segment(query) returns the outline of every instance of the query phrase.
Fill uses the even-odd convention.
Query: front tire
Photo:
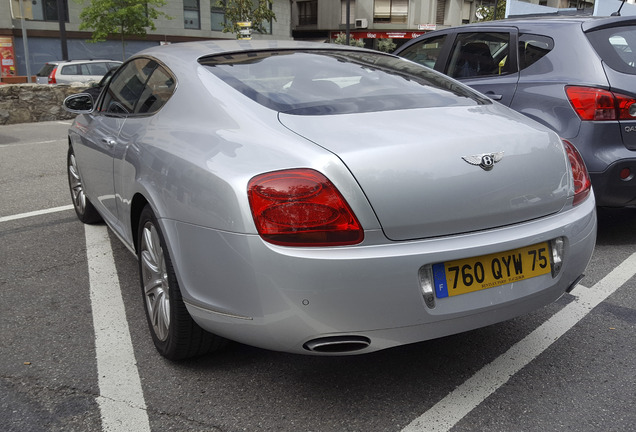
[[[183,301],[173,267],[166,246],[164,238],[155,216],[150,207],[146,206],[141,213],[138,232],[138,255],[141,286],[147,320],[155,346],[161,355],[171,360],[179,360],[204,354],[222,348],[226,343],[225,339],[207,332],[197,325],[189,314]]]
[[[67,157],[67,170],[69,187],[74,209],[79,220],[84,223],[89,224],[99,223],[103,220],[95,208],[85,194],[84,185],[80,176],[73,149],[69,146]]]

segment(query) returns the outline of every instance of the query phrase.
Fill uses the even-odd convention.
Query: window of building
[[[200,15],[199,0],[184,0],[183,4],[184,12],[184,29],[200,29]]]
[[[374,5],[374,22],[379,23],[406,23],[408,15],[408,0],[375,0]]]
[[[211,30],[220,31],[224,30],[225,22],[225,13],[223,8],[216,6],[217,1],[211,0]]]
[[[57,0],[35,0],[31,2],[31,9],[33,17],[32,19],[38,21],[58,21]],[[63,5],[65,17],[65,22],[69,22],[68,15],[68,2],[63,0]]]
[[[317,25],[317,0],[311,1],[301,1],[297,2],[299,23],[298,24],[302,26],[307,25]]]
[[[444,25],[444,22],[446,6],[446,0],[439,0],[437,1],[436,14],[436,24]]]
[[[268,34],[272,34],[272,20],[267,20],[269,21],[263,21],[263,23],[262,24],[265,30],[261,33]],[[259,0],[253,0],[253,1],[256,7]],[[272,10],[272,3],[269,3],[269,9]]]

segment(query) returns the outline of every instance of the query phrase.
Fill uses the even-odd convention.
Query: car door
[[[152,171],[156,173],[155,169],[161,170],[161,161],[157,154],[163,150],[156,149],[157,142],[166,142],[165,129],[161,127],[162,122],[156,118],[160,110],[172,96],[176,88],[176,79],[169,70],[151,59],[139,72],[139,77],[144,79],[143,89],[136,99],[132,113],[128,115],[125,123],[119,133],[113,159],[113,170],[115,194],[117,198],[117,208],[120,221],[130,221],[131,207],[134,194],[138,191],[136,182],[140,173],[140,165],[150,165]],[[128,241],[133,241],[131,227],[124,223],[120,235]],[[143,147],[144,161],[139,159]],[[148,151],[148,147],[154,147],[157,151]],[[156,159],[148,158],[148,155],[155,155]]]
[[[458,31],[448,52],[446,63],[443,68],[444,73],[466,84],[494,100],[510,106],[515,93],[519,77],[517,41],[518,41],[518,32],[516,28],[508,27],[481,27]]]
[[[519,78],[517,43],[518,39],[518,31],[515,27],[476,26],[464,28],[459,27],[441,31],[436,31],[407,44],[395,53],[400,56],[432,68],[461,81],[493,99],[510,107]]]
[[[135,59],[124,65],[112,78],[107,88],[103,91],[96,110],[87,124],[84,135],[85,145],[80,151],[79,155],[83,168],[92,170],[90,175],[85,176],[85,185],[87,192],[96,205],[100,207],[100,212],[109,225],[117,230],[120,225],[120,221],[115,187],[115,160],[124,152],[129,140],[122,136],[122,131],[129,117],[135,115],[135,106],[144,92],[145,84],[153,69],[148,72],[147,66],[152,61],[148,59]]]

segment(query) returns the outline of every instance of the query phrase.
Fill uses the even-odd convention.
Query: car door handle
[[[116,145],[116,141],[114,139],[110,138],[103,138],[102,141],[109,147],[113,147]]]
[[[499,94],[495,94],[493,91],[489,91],[484,94],[493,100],[499,101],[500,100],[503,98],[503,95]]]

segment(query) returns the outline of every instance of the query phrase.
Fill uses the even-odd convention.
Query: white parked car
[[[121,61],[105,60],[64,60],[60,61],[52,61],[45,64],[36,75],[36,82],[39,84],[66,84],[76,82],[84,82],[99,81],[108,71],[121,65]]]

